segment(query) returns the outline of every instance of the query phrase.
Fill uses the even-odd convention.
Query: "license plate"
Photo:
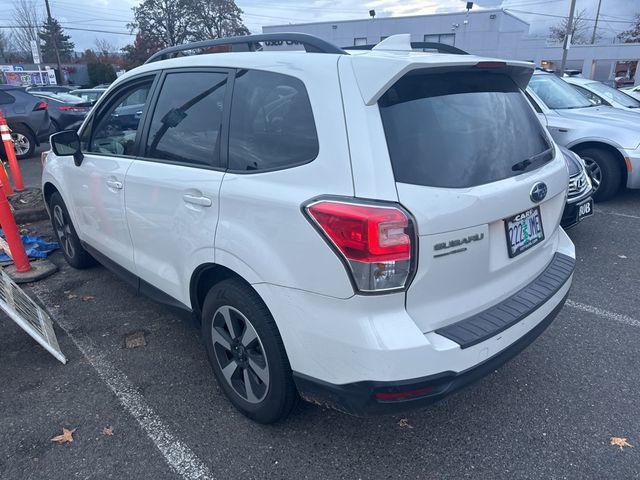
[[[593,200],[590,198],[585,201],[577,205],[578,208],[577,221],[578,222],[587,217],[593,215]]]
[[[535,207],[526,211],[505,219],[505,226],[509,258],[512,258],[531,248],[545,239],[540,211],[539,207]]]

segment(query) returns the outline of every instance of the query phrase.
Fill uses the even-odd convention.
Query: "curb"
[[[18,210],[14,210],[14,216],[16,223],[20,224],[36,222],[37,221],[45,220],[49,218],[46,208],[42,207],[43,208],[38,208]]]

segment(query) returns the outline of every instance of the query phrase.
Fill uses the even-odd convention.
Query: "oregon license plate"
[[[544,240],[544,233],[540,211],[539,207],[535,207],[526,211],[505,219],[505,226],[509,258],[512,258],[531,248]]]

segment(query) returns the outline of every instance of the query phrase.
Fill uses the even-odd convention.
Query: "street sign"
[[[30,43],[33,60],[34,64],[39,64],[42,62],[41,61],[38,42],[34,40],[31,40]]]
[[[53,69],[47,69],[46,72],[48,76],[50,86],[51,85],[56,85],[57,83],[55,72]]]
[[[0,309],[4,311],[11,319],[58,360],[64,364],[67,360],[61,351],[53,328],[52,321],[48,314],[40,307],[12,280],[4,271],[0,269]]]

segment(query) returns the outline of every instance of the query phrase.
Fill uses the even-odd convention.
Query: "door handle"
[[[123,186],[122,182],[115,180],[107,180],[106,183],[110,188],[117,189],[121,189],[124,187]]]
[[[205,207],[209,207],[213,204],[211,198],[204,196],[200,196],[188,194],[184,194],[183,197],[184,202]]]

